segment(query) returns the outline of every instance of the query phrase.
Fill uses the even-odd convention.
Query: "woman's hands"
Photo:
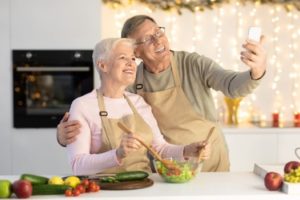
[[[183,155],[185,158],[190,157],[198,157],[203,160],[207,160],[210,156],[211,152],[211,146],[209,142],[202,141],[200,142],[191,143],[191,144],[185,146],[184,149]]]
[[[142,146],[138,140],[134,138],[138,137],[137,135],[133,136],[133,134],[124,134],[120,143],[120,146],[117,148],[116,153],[117,157],[119,162],[121,162],[123,158],[127,157],[130,153],[135,151],[139,149]]]

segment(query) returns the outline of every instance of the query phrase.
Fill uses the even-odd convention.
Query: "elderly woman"
[[[71,164],[73,173],[77,175],[101,173],[114,173],[122,171],[136,170],[151,171],[146,149],[142,147],[136,138],[142,139],[146,143],[154,148],[163,157],[173,157],[179,159],[183,159],[194,156],[198,156],[199,149],[204,148],[203,158],[208,159],[210,152],[210,147],[203,142],[197,142],[186,146],[174,145],[167,143],[161,134],[156,121],[151,111],[151,107],[146,103],[141,96],[124,91],[126,88],[134,82],[136,75],[136,65],[134,53],[134,42],[130,39],[123,39],[112,38],[103,40],[96,45],[93,54],[93,61],[101,79],[101,87],[73,101],[70,110],[70,120],[78,120],[81,124],[80,133],[75,142],[67,146],[67,149]],[[124,133],[117,125],[119,121],[125,124],[134,132],[134,135]]]

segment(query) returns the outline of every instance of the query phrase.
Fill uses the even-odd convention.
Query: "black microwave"
[[[47,128],[56,127],[64,113],[68,111],[71,103],[74,99],[87,93],[93,89],[93,71],[92,50],[12,50],[13,76],[13,120],[15,128]]]

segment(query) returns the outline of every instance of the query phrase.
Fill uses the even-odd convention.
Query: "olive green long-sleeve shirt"
[[[227,96],[232,98],[245,96],[253,91],[258,85],[260,81],[251,79],[250,72],[249,70],[244,72],[236,72],[229,70],[225,70],[212,60],[204,56],[202,56],[196,53],[190,53],[182,51],[175,51],[174,54],[175,61],[177,65],[182,88],[188,99],[199,114],[210,121],[217,121],[217,115],[216,110],[211,92],[211,89],[222,92]],[[158,74],[153,74],[144,69],[144,79],[143,83],[145,92],[152,92],[161,91],[173,87],[175,85],[171,69],[171,66],[164,71]],[[135,84],[134,84],[127,89],[131,92],[136,93]],[[143,62],[138,66],[138,70],[143,70]]]

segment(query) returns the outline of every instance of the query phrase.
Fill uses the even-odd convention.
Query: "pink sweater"
[[[98,173],[108,168],[118,166],[122,163],[118,162],[116,155],[116,148],[103,153],[96,153],[101,146],[102,124],[99,114],[99,112],[96,89],[91,92],[78,98],[73,101],[70,110],[70,116],[69,120],[79,120],[81,124],[80,132],[75,142],[67,146],[67,150],[69,161],[71,164],[74,175],[85,175]],[[145,102],[141,96],[128,92],[125,93],[135,107],[137,111],[152,129],[154,135],[152,145],[163,157],[172,157],[180,159],[183,159],[183,152],[184,146],[170,144],[165,141],[158,127],[157,122],[152,114],[151,107]],[[108,118],[120,118],[133,113],[125,98],[112,98],[104,97],[105,107],[109,114]]]

